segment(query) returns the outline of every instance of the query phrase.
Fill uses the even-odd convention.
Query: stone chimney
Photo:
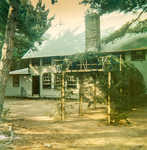
[[[85,51],[100,51],[100,46],[101,48],[100,43],[101,43],[100,38],[100,16],[98,12],[94,11],[94,9],[90,9],[92,10],[88,10],[86,15],[85,18]]]

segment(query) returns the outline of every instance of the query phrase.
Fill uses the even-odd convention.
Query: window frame
[[[44,73],[42,76],[42,88],[45,89],[51,89],[52,87],[52,77],[51,73]]]
[[[72,75],[69,75],[65,78],[67,78],[66,82],[67,80],[67,89],[77,89],[77,78],[76,77]]]
[[[144,61],[146,59],[146,55],[145,51],[133,51],[135,52],[131,52],[131,60],[134,61]]]

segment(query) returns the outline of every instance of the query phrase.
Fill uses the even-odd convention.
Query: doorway
[[[40,95],[40,76],[32,76],[32,95],[36,94],[39,95]]]

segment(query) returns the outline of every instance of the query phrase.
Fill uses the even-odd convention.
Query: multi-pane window
[[[57,89],[61,87],[61,78],[62,78],[61,74],[57,73],[56,75],[55,73],[55,77],[54,88],[56,88]]]
[[[42,79],[42,84],[44,89],[50,89],[51,87],[51,73],[44,73]]]
[[[19,87],[19,75],[13,75],[13,87]]]
[[[45,57],[47,58],[43,58],[42,61],[43,66],[46,66],[51,65],[51,58],[49,57]]]
[[[75,76],[67,76],[67,88],[77,88],[77,80]]]
[[[133,51],[135,52],[131,52],[131,60],[134,61],[138,61],[145,60],[145,51]]]
[[[40,59],[39,58],[36,58],[32,59],[32,66],[40,66]]]

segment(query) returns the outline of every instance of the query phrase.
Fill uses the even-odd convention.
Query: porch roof
[[[29,68],[25,68],[23,69],[15,70],[8,73],[11,75],[26,75],[31,74],[29,72]]]

